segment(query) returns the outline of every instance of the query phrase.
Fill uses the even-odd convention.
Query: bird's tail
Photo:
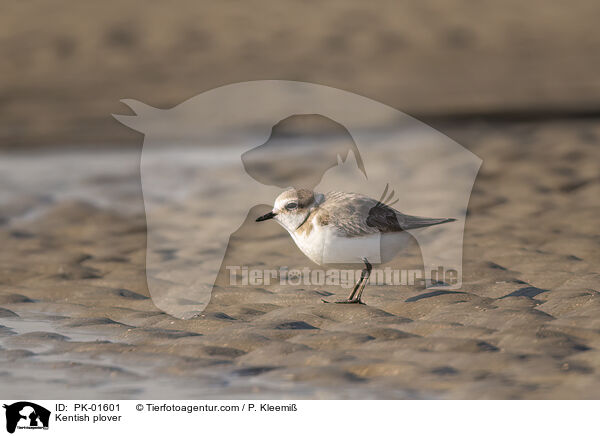
[[[390,207],[399,201],[396,197],[394,201],[395,192],[393,189],[388,195],[389,184],[387,184],[380,198],[376,204],[375,208],[382,208],[391,210],[395,212],[398,219],[398,223],[403,230],[409,230],[432,226],[456,221],[454,218],[429,218],[405,215]]]
[[[414,216],[407,215],[403,215],[399,217],[400,225],[403,230],[408,230],[415,229],[437,225],[457,221],[453,218],[429,218]]]

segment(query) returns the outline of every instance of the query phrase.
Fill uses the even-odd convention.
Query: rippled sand
[[[448,126],[445,132],[484,160],[471,200],[465,232],[463,288],[456,292],[434,292],[418,286],[369,286],[365,293],[366,306],[341,306],[320,303],[341,291],[321,286],[270,286],[258,288],[228,286],[223,271],[206,312],[192,320],[179,320],[158,310],[149,297],[144,269],[146,229],[139,179],[139,154],[134,151],[87,154],[75,152],[3,156],[2,165],[0,307],[0,379],[5,397],[66,398],[229,398],[252,397],[289,398],[599,398],[600,386],[600,237],[598,231],[600,187],[600,129],[594,121]],[[291,266],[311,266],[277,225],[249,226],[259,210],[252,210],[247,223],[232,237],[227,260],[267,268],[285,263]],[[420,253],[415,246],[400,261],[403,266],[420,266]]]

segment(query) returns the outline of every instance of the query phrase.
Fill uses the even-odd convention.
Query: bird
[[[272,210],[256,219],[256,223],[273,219],[288,231],[296,245],[310,260],[319,265],[332,264],[365,263],[360,277],[347,299],[334,302],[342,304],[363,304],[362,295],[371,273],[373,263],[385,263],[393,259],[406,245],[411,236],[405,231],[457,221],[453,218],[428,218],[403,214],[392,207],[398,200],[391,201],[396,193],[392,190],[388,195],[389,183],[385,188],[379,201],[361,194],[333,191],[322,194],[303,188],[290,188],[281,193],[275,200]]]

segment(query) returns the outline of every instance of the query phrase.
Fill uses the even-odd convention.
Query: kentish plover
[[[332,192],[321,194],[305,189],[287,189],[276,198],[272,211],[256,219],[256,221],[265,221],[273,218],[289,232],[299,249],[310,259],[318,265],[329,264],[348,264],[364,263],[363,271],[347,300],[340,301],[336,303],[357,303],[362,304],[361,297],[369,278],[372,267],[371,263],[384,263],[390,261],[406,244],[410,236],[405,231],[455,221],[451,218],[428,218],[406,215],[391,207],[395,202],[390,202],[394,195],[393,191],[388,195],[387,185],[379,201],[360,194],[339,192]]]

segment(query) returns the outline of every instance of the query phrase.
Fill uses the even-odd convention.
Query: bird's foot
[[[331,302],[324,299],[322,299],[322,302],[325,303],[344,304],[358,304],[365,305],[365,304],[362,300],[358,299],[351,299],[335,301]]]

